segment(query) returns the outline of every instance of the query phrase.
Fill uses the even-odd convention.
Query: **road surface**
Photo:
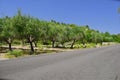
[[[42,55],[26,57],[22,58],[0,61],[0,80],[120,80],[120,45],[112,45],[114,46],[109,46],[105,47],[88,49],[78,50],[67,52],[62,52],[54,54],[42,54]]]

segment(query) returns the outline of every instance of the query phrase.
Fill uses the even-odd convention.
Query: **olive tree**
[[[11,45],[13,40],[15,36],[13,24],[12,22],[14,22],[11,20],[13,19],[7,16],[5,17],[4,17],[2,21],[1,30],[0,34],[1,40],[5,41],[9,46],[9,50],[12,51],[12,49]]]

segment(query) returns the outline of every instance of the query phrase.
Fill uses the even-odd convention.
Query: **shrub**
[[[15,50],[13,51],[9,51],[7,54],[7,56],[12,56],[16,57],[23,56],[23,51],[21,50]]]
[[[76,44],[75,43],[74,48],[80,48],[80,44]]]
[[[20,45],[22,43],[18,40],[14,40],[13,44],[16,45]]]
[[[96,44],[92,43],[90,43],[86,45],[88,47],[86,48],[91,48],[96,47]]]

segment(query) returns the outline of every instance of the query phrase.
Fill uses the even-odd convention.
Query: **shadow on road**
[[[116,75],[115,80],[119,80],[118,75]]]
[[[0,80],[9,80],[11,79],[0,78]]]

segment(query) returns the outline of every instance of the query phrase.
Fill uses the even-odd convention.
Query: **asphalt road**
[[[36,56],[27,57],[23,58],[13,59],[4,61],[0,61],[0,80],[120,80],[120,45],[113,45],[113,46],[98,48],[87,49],[71,51],[69,52],[62,52],[54,54],[44,54]]]

